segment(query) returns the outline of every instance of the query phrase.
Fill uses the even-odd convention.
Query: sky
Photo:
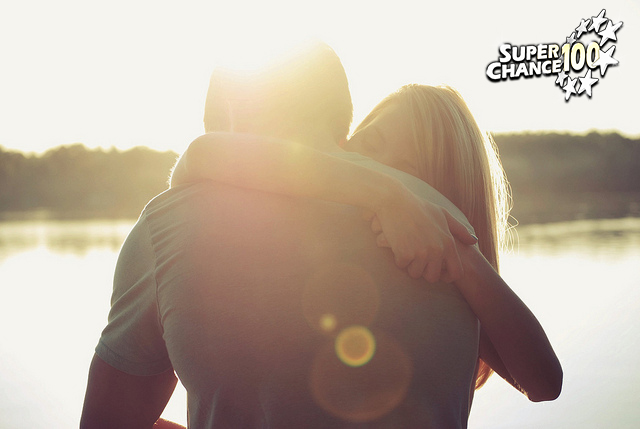
[[[182,152],[193,139],[203,133],[203,107],[210,74],[216,66],[252,67],[274,54],[310,38],[322,39],[333,47],[345,65],[354,103],[355,124],[383,97],[406,83],[447,84],[459,89],[482,128],[494,132],[551,131],[617,131],[632,137],[640,136],[640,87],[636,82],[640,73],[640,1],[632,0],[564,2],[547,0],[524,2],[495,1],[475,2],[434,2],[397,0],[390,2],[327,0],[320,2],[283,1],[112,1],[108,2],[57,0],[22,1],[0,4],[0,147],[39,154],[55,146],[82,143],[90,147],[127,149],[141,144],[159,150]],[[583,20],[597,16],[603,8],[612,25],[622,21],[613,38],[603,45],[604,51],[615,45],[613,56],[619,64],[602,69],[595,66],[592,76],[599,78],[590,98],[586,91],[565,101],[565,91],[555,84],[556,74],[494,82],[487,78],[486,67],[499,59],[499,46],[506,43],[514,45],[563,44]],[[592,30],[578,40],[585,45],[603,38]],[[570,73],[572,79],[584,74],[585,70]]]

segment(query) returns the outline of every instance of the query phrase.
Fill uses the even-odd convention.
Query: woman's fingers
[[[384,233],[381,233],[377,236],[376,241],[378,247],[391,247]]]
[[[452,216],[447,210],[443,210],[450,231],[453,236],[457,239],[464,244],[471,245],[475,244],[478,240],[476,236],[470,233],[465,226]]]
[[[374,233],[379,233],[383,231],[383,229],[380,221],[378,217],[376,215],[371,221],[371,228]]]
[[[394,251],[395,260],[396,264],[399,268],[404,269],[408,267],[413,261],[414,257],[407,253],[400,251]]]
[[[431,283],[435,283],[439,281],[442,269],[442,260],[443,259],[439,258],[429,262],[427,266],[423,276],[427,281]]]
[[[477,238],[468,231],[466,227],[440,206],[430,203],[409,198],[405,203],[397,204],[377,210],[376,214],[367,213],[364,217],[369,217],[371,230],[376,234],[376,242],[379,247],[391,247],[394,254],[396,265],[402,269],[406,269],[412,278],[418,278],[423,277],[431,282],[445,281],[452,282],[462,277],[462,267],[456,246],[456,239],[468,246],[477,242]]]
[[[415,258],[409,265],[407,269],[410,277],[416,279],[422,277],[425,270],[426,265],[427,267],[427,262],[426,258]]]

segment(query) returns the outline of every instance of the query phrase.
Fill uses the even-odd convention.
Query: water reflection
[[[99,248],[118,251],[135,221],[126,219],[125,220],[46,220],[0,221],[0,257],[39,247],[44,247],[53,253],[68,253],[82,256],[92,249]],[[522,225],[517,227],[515,252],[542,252],[550,254],[572,250],[588,253],[605,249],[610,253],[623,252],[640,247],[640,218],[629,217],[618,219],[580,220],[554,223]]]
[[[517,228],[517,235],[519,243],[515,250],[526,254],[533,253],[542,253],[549,255],[570,252],[587,254],[604,253],[613,255],[625,253],[631,250],[640,248],[640,218],[628,218],[616,219],[582,220],[544,224],[523,225]]]
[[[98,248],[118,251],[134,222],[130,220],[90,220],[86,221],[60,220],[26,220],[18,221],[0,222],[0,258],[16,253],[23,252],[35,248],[43,247],[54,253],[64,253],[82,256],[87,254],[89,250]]]
[[[565,376],[562,396],[554,402],[540,404],[530,403],[495,375],[476,395],[470,421],[469,428],[569,428],[636,427],[640,417],[640,410],[635,404],[635,398],[640,397],[640,373],[637,368],[637,357],[640,353],[640,279],[638,275],[638,261],[640,257],[640,218],[586,220],[518,227],[520,248],[502,258],[502,275],[535,314],[545,329],[563,366]]]

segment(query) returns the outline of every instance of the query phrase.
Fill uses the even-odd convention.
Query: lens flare
[[[374,336],[368,329],[362,326],[352,326],[343,330],[337,337],[335,343],[335,350],[338,357],[344,364],[354,367],[358,367],[364,365],[370,361],[374,354],[376,345]]]
[[[321,316],[320,320],[319,325],[322,330],[327,333],[330,333],[334,331],[337,325],[337,321],[334,315],[332,314],[325,314]]]
[[[314,359],[309,379],[310,388],[315,401],[322,409],[343,420],[351,422],[369,422],[380,418],[393,411],[404,399],[409,387],[412,377],[413,368],[411,360],[401,345],[382,331],[372,331],[361,326],[351,326],[339,332],[334,340],[327,340]],[[355,363],[361,366],[350,365]]]

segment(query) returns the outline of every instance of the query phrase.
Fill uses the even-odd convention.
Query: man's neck
[[[344,151],[338,144],[333,134],[327,130],[305,130],[304,133],[300,133],[300,135],[294,137],[293,140],[313,148],[319,151],[328,153],[335,152],[342,152]]]

